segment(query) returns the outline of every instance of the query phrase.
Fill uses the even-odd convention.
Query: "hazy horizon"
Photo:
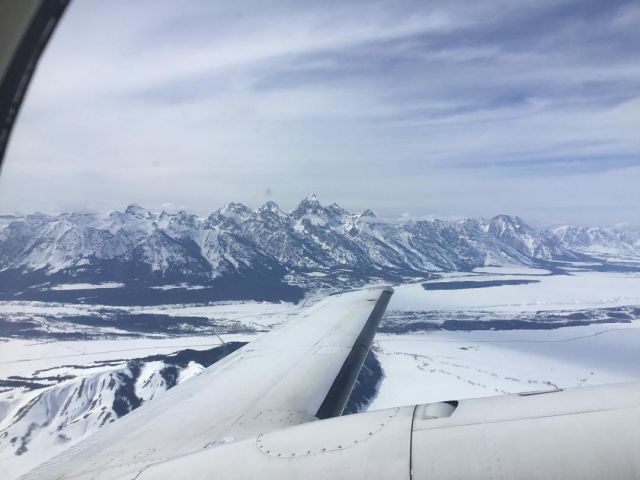
[[[325,205],[335,202],[352,212],[370,209],[383,218],[488,218],[501,213],[516,215],[536,226],[565,224],[640,228],[640,66],[638,59],[640,5],[630,0],[594,1],[527,0],[516,4],[497,0],[471,4],[462,1],[272,2],[239,1],[232,4],[195,0],[177,8],[170,0],[112,1],[85,0],[71,3],[38,68],[10,142],[0,180],[0,212],[107,211],[135,203],[158,212],[167,204],[203,215],[235,200],[254,208],[271,199],[287,211],[313,191]]]

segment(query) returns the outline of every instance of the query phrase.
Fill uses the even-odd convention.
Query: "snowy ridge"
[[[185,350],[169,355],[156,355],[124,362],[98,362],[92,365],[67,366],[40,371],[30,378],[12,377],[0,384],[0,460],[9,467],[8,478],[15,478],[38,464],[71,446],[172,387],[196,375],[216,361],[245,344],[233,342],[208,350]]]

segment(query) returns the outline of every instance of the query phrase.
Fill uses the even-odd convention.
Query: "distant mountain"
[[[566,248],[577,252],[581,252],[589,255],[598,256],[608,255],[620,257],[631,257],[640,258],[640,233],[635,232],[614,230],[610,228],[590,227],[563,226],[554,229],[549,232],[554,237]]]
[[[126,289],[100,289],[99,299],[108,303],[118,301],[150,303],[167,300],[169,293],[156,287],[182,284],[184,301],[216,300],[225,298],[290,299],[300,298],[304,289],[321,287],[342,288],[374,280],[394,281],[426,276],[433,272],[453,270],[469,270],[479,266],[524,265],[534,266],[550,260],[576,260],[591,250],[575,243],[580,236],[535,230],[518,217],[500,215],[488,221],[471,219],[455,222],[436,220],[408,222],[400,224],[385,222],[369,210],[359,214],[350,213],[336,204],[322,205],[313,194],[289,212],[284,212],[272,201],[253,211],[240,203],[231,203],[203,218],[184,211],[153,213],[133,203],[124,210],[104,214],[66,213],[52,216],[40,214],[6,218],[0,225],[0,294],[24,299],[51,298],[49,287],[55,284],[78,283],[101,284],[112,282],[126,284]],[[55,296],[69,298],[79,294],[66,291]],[[122,300],[125,291],[132,298]]]
[[[489,224],[489,233],[499,240],[503,243],[510,246],[523,255],[528,258],[551,260],[576,260],[580,256],[564,245],[557,238],[535,230],[524,222],[521,218],[504,215],[498,215],[491,220]]]

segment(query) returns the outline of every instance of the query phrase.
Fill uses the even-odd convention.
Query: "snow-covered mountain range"
[[[539,265],[549,261],[580,260],[586,254],[623,252],[627,255],[640,253],[640,237],[611,230],[564,227],[551,231],[536,231],[518,217],[500,215],[488,220],[467,219],[462,221],[424,220],[397,224],[380,220],[370,210],[354,215],[336,204],[322,205],[314,195],[303,200],[293,211],[285,212],[271,201],[254,211],[239,203],[231,203],[203,218],[183,211],[155,214],[133,203],[124,210],[105,214],[67,213],[52,216],[41,214],[2,218],[0,225],[0,280],[3,293],[31,298],[51,285],[73,283],[112,285],[125,284],[140,297],[134,286],[147,288],[145,295],[153,297],[150,287],[167,297],[167,290],[157,288],[179,285],[190,300],[225,298],[233,292],[240,297],[254,298],[258,290],[271,298],[296,299],[306,287],[341,286],[378,279],[393,281],[448,270],[468,270],[482,266],[517,265]],[[114,295],[117,290],[104,288],[102,296]]]

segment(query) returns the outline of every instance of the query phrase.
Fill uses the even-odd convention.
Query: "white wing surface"
[[[389,288],[376,288],[328,297],[298,316],[213,365],[199,375],[177,386],[34,470],[24,478],[33,479],[132,479],[150,465],[173,458],[286,427],[341,414],[393,290]]]

